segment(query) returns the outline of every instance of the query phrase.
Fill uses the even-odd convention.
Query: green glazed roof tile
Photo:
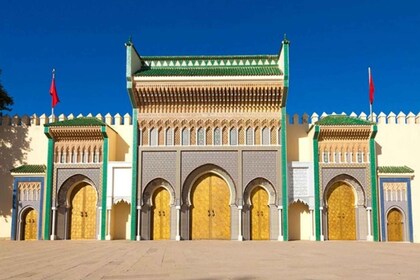
[[[280,75],[282,74],[280,70],[277,66],[253,66],[249,67],[185,67],[168,67],[143,69],[135,73],[135,76],[201,76],[269,76]]]
[[[278,66],[278,55],[238,55],[236,56],[141,56],[141,69],[134,74],[134,76],[148,77],[159,76],[266,76],[283,75]]]
[[[97,118],[93,117],[84,117],[80,118],[76,118],[74,119],[61,121],[47,124],[45,124],[45,127],[50,127],[61,126],[59,127],[68,126],[105,126],[106,124],[102,121]]]
[[[332,126],[337,125],[335,126],[348,125],[362,126],[364,125],[368,126],[369,125],[373,125],[373,123],[368,121],[353,117],[346,116],[342,115],[332,115],[323,118],[317,122],[315,123],[318,125],[328,125]]]
[[[45,165],[23,165],[12,169],[10,172],[15,173],[45,173],[46,167]]]
[[[414,173],[414,170],[409,167],[405,166],[379,166],[378,169],[379,173]]]

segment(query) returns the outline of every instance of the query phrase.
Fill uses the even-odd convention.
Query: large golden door
[[[256,187],[258,188],[253,189],[251,193],[251,240],[269,240],[269,215],[268,198],[268,194],[264,188],[260,187]]]
[[[170,237],[170,196],[168,191],[165,188],[161,187],[154,192],[152,199],[153,206],[153,210],[152,215],[153,215],[152,226],[152,239],[156,240],[165,239],[169,239]]]
[[[355,207],[354,204],[355,199],[352,187],[343,183],[338,183],[332,186],[327,199],[328,203],[328,236],[330,240],[355,240],[356,238]]]
[[[191,199],[192,203],[191,212],[191,235],[192,239],[230,239],[230,213],[229,200],[230,196],[229,189],[225,181],[217,175],[209,174],[199,177],[192,190]]]
[[[28,211],[25,217],[24,224],[24,240],[36,240],[37,238],[37,214],[36,210],[32,209],[29,211]]]
[[[403,220],[402,213],[398,210],[394,208],[394,209],[390,210],[387,216],[387,231],[388,241],[403,241]]]
[[[80,185],[73,190],[71,202],[72,207],[71,222],[71,239],[95,239],[96,225],[96,203],[97,199],[96,194],[96,190],[92,186],[88,185]]]

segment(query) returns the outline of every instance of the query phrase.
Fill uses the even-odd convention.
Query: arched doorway
[[[268,240],[270,236],[269,235],[270,230],[269,227],[269,206],[268,208],[269,199],[267,191],[263,188],[259,186],[255,188],[251,191],[251,197],[250,195],[251,203],[251,240]]]
[[[151,239],[155,240],[170,239],[170,195],[168,191],[163,187],[159,187],[153,194],[152,199],[152,222]]]
[[[95,188],[90,185],[85,183],[82,183],[73,188],[71,193],[70,200],[72,209],[71,212],[70,239],[95,239],[96,227],[96,208],[97,196]]]
[[[289,240],[309,240],[310,238],[312,228],[312,223],[308,205],[300,201],[297,201],[289,205],[289,211],[288,215],[289,219]]]
[[[355,207],[355,200],[354,193],[352,187],[342,182],[338,182],[331,186],[327,195],[328,213],[328,240],[355,240],[356,238]]]
[[[38,217],[37,212],[34,208],[29,208],[23,216],[23,239],[26,240],[36,240],[37,238],[37,229],[38,229],[37,225]]]
[[[112,239],[122,239],[120,240],[130,239],[130,234],[129,236],[130,228],[130,204],[124,201],[119,201],[119,202],[113,205],[112,208],[112,215],[111,213],[112,221]]]
[[[402,213],[398,209],[394,208],[388,212],[387,219],[387,233],[388,241],[403,241],[403,217]]]
[[[191,192],[191,239],[230,239],[231,235],[230,230],[231,219],[229,203],[230,199],[230,193],[227,183],[220,177],[212,173],[201,176],[195,183]]]

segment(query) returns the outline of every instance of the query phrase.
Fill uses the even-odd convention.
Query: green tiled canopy
[[[93,117],[83,117],[81,118],[77,118],[69,120],[67,120],[51,123],[45,125],[45,127],[64,126],[105,126],[106,124],[102,121],[97,118]]]
[[[409,167],[405,166],[379,166],[378,169],[379,173],[394,173],[392,174],[399,173],[414,173],[414,170]]]
[[[147,56],[141,57],[142,61],[141,69],[134,74],[134,76],[148,77],[157,76],[268,76],[283,75],[278,66],[278,56],[274,55],[257,55],[255,56],[160,56]]]
[[[332,126],[337,125],[335,126],[347,125],[364,126],[373,125],[373,123],[368,121],[353,117],[351,117],[343,115],[331,115],[326,117],[325,117],[320,120],[315,124],[320,125],[328,125]]]
[[[10,170],[10,172],[15,173],[45,173],[46,167],[45,165],[23,165]]]

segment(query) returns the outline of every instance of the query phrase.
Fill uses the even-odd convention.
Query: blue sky
[[[125,85],[125,43],[130,35],[140,55],[220,55],[243,54],[277,54],[285,32],[290,42],[290,63],[291,75],[288,103],[288,113],[357,112],[369,112],[367,67],[371,65],[375,86],[374,112],[420,112],[420,1],[309,1],[305,0],[227,1],[204,0],[200,1],[78,1],[7,1],[2,1],[0,12],[0,56],[1,82],[15,102],[11,115],[50,113],[51,98],[48,92],[51,81],[51,70],[54,66],[57,70],[56,85],[61,101],[55,109],[56,114],[119,113],[132,113]]]

